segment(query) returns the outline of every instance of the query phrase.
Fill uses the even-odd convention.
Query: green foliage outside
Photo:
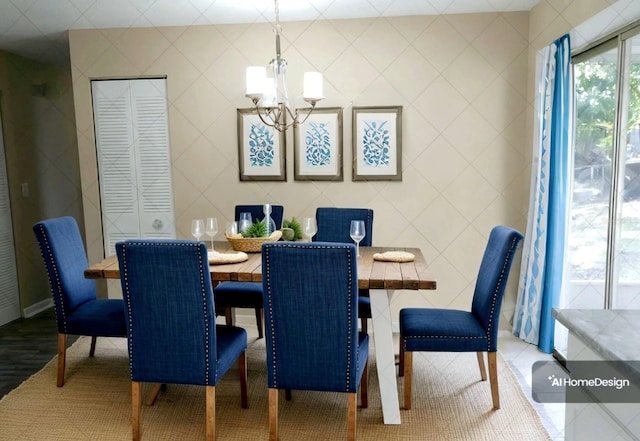
[[[588,163],[590,158],[599,157],[603,158],[611,156],[613,127],[615,119],[617,66],[615,62],[606,62],[602,61],[585,62],[574,64],[575,74],[575,88],[577,124],[576,129],[575,151],[577,163],[583,157]],[[627,132],[640,123],[640,64],[632,64],[629,73],[629,90]]]

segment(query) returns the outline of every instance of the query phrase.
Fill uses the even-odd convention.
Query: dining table
[[[409,247],[367,247],[361,246],[357,270],[359,288],[369,289],[371,306],[373,338],[384,424],[401,424],[401,419],[397,383],[395,350],[393,340],[393,322],[390,308],[392,297],[399,291],[436,290],[436,282],[420,249]],[[262,281],[262,264],[261,253],[247,253],[248,259],[238,263],[210,264],[211,281],[214,285],[222,281]],[[118,260],[116,256],[110,256],[89,266],[84,272],[85,278],[96,279],[120,279]],[[374,259],[374,254],[390,251],[402,251],[410,253],[414,256],[413,260],[408,262],[385,261]],[[217,241],[213,243],[215,251],[222,253],[235,253],[229,242]]]

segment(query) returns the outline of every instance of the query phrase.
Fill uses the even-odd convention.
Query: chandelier
[[[323,99],[323,81],[322,74],[318,72],[305,72],[304,79],[303,99],[311,105],[303,119],[296,109],[292,109],[288,95],[286,79],[287,61],[282,58],[280,41],[281,29],[279,18],[279,1],[275,0],[275,25],[274,30],[276,37],[276,56],[269,64],[269,76],[267,76],[267,69],[263,66],[251,66],[246,68],[246,96],[252,100],[260,119],[264,124],[277,130],[283,132],[293,125],[298,125],[304,123],[314,109],[317,102]]]

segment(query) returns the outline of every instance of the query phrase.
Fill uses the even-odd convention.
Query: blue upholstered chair
[[[94,356],[97,337],[126,337],[124,302],[120,299],[97,299],[95,280],[85,279],[84,270],[89,266],[81,235],[75,219],[71,217],[61,217],[37,222],[33,228],[46,267],[55,309],[58,332],[58,358],[57,387],[64,386],[67,335],[80,335],[91,336],[90,356]]]
[[[497,226],[492,229],[480,266],[470,311],[424,308],[405,308],[400,311],[400,375],[404,375],[404,409],[411,409],[412,356],[415,351],[476,352],[482,380],[486,382],[486,373],[483,353],[487,351],[493,405],[494,409],[500,408],[497,375],[496,355],[497,351],[499,319],[503,296],[513,259],[520,241],[523,237],[520,232],[504,226]]]
[[[369,338],[366,333],[359,333],[357,323],[357,264],[354,244],[277,242],[262,244],[262,267],[265,313],[268,384],[269,390],[269,431],[271,440],[278,440],[278,389],[344,392],[348,394],[348,438],[355,440],[357,392],[360,386],[362,407],[367,408],[367,363]]]
[[[225,310],[226,323],[230,325],[233,324],[231,312],[232,308],[250,308],[255,310],[255,315],[259,338],[263,338],[263,323],[262,284],[259,282],[246,282],[226,281],[220,283],[214,287],[214,295],[217,307]],[[238,221],[242,212],[250,212],[252,216],[253,221],[264,219],[263,205],[235,205],[235,220]],[[272,211],[271,216],[276,224],[276,228],[281,228],[283,219],[283,205],[272,205]]]
[[[132,383],[132,418],[133,440],[140,439],[140,422],[142,382],[200,385],[206,386],[206,432],[208,441],[215,439],[215,386],[237,359],[240,373],[241,406],[247,408],[246,369],[246,356],[247,338],[245,329],[223,325],[216,325],[215,308],[210,277],[206,245],[202,242],[175,240],[129,240],[115,244],[119,263],[123,295],[126,307],[126,319],[130,372]]]
[[[352,220],[363,220],[365,224],[365,236],[360,243],[361,246],[372,246],[373,218],[374,213],[372,209],[356,208],[344,208],[320,207],[316,209],[317,234],[313,237],[313,241],[328,242],[354,243],[350,236],[350,226]],[[359,289],[359,317],[361,321],[361,330],[366,333],[368,329],[367,324],[367,319],[371,318],[371,307],[368,289]]]

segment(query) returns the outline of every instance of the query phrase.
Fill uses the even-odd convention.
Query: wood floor
[[[25,319],[20,319],[0,327],[0,397],[2,397],[38,371],[57,354],[57,331],[54,310],[50,309],[33,317]],[[68,336],[66,345],[70,346],[78,338],[75,336]]]

